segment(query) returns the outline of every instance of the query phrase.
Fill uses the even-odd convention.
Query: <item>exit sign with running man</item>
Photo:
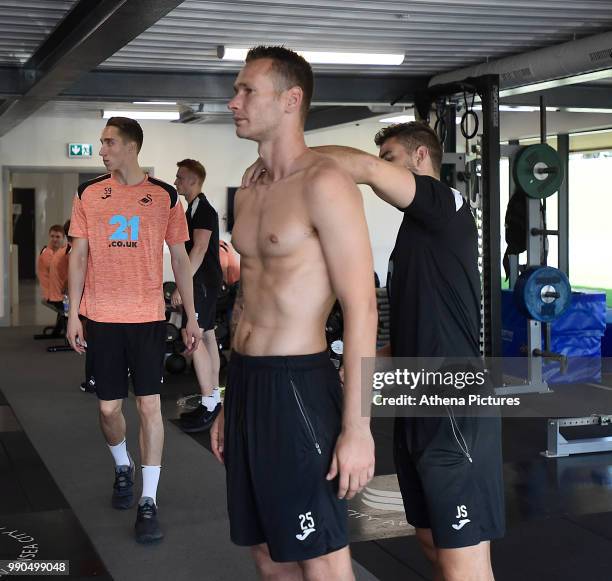
[[[93,144],[72,143],[68,143],[68,158],[88,158],[92,157]]]

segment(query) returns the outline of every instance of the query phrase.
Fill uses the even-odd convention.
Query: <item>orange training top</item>
[[[230,286],[240,279],[240,263],[238,255],[232,245],[228,242],[221,240],[220,243],[220,250],[219,254],[223,277],[224,282]]]
[[[88,239],[89,251],[86,278],[80,309],[81,315],[98,322],[135,323],[165,320],[162,286],[163,270],[163,241],[169,245],[182,244],[189,238],[186,219],[176,191],[172,186],[147,175],[141,183],[131,186],[116,181],[110,173],[80,185],[74,200],[71,221],[70,236]]]
[[[59,302],[63,301],[64,294],[67,294],[69,257],[71,246],[68,244],[54,253],[50,264],[48,286],[48,296],[47,300],[55,302]]]
[[[44,300],[48,300],[49,271],[51,262],[54,252],[51,248],[44,246],[39,255],[37,262],[37,273],[41,290],[41,295]]]

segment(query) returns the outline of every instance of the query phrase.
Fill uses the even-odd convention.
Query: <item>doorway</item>
[[[35,265],[36,261],[35,256],[36,223],[35,216],[35,188],[13,188],[13,238],[12,243],[18,247],[18,274],[19,282],[26,281],[33,281],[36,277]]]

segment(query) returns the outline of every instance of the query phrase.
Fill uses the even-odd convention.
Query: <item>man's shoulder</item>
[[[170,200],[170,207],[172,208],[178,203],[179,199],[178,194],[175,188],[171,185],[161,180],[154,178],[150,176],[147,176],[147,183],[153,185],[162,190],[169,196]]]
[[[108,173],[99,176],[90,180],[84,182],[79,185],[77,189],[77,194],[79,199],[83,199],[83,196],[86,191],[87,190],[97,186],[103,186],[106,181],[110,180],[112,174]]]
[[[207,197],[203,194],[199,195],[200,203],[196,211],[199,212],[208,213],[212,214],[217,215],[217,211],[216,210]]]
[[[354,182],[346,171],[342,169],[340,165],[331,158],[316,154],[317,157],[310,166],[305,169],[304,181],[305,181],[304,193],[306,198],[315,202],[323,198],[327,199],[336,198],[343,196],[353,195],[357,189]]]

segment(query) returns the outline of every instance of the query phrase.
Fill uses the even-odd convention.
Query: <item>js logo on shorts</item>
[[[314,520],[311,512],[306,512],[308,513],[298,515],[302,532],[301,534],[296,534],[296,538],[301,541],[303,541],[312,533],[316,532]]]
[[[143,206],[147,206],[151,204],[152,202],[152,198],[150,194],[147,194],[146,196],[140,199],[138,203]]]
[[[468,514],[467,509],[465,505],[457,505],[457,513],[455,518],[459,519],[459,523],[452,524],[452,528],[456,530],[460,530],[467,524],[472,521],[468,518],[467,519]]]

